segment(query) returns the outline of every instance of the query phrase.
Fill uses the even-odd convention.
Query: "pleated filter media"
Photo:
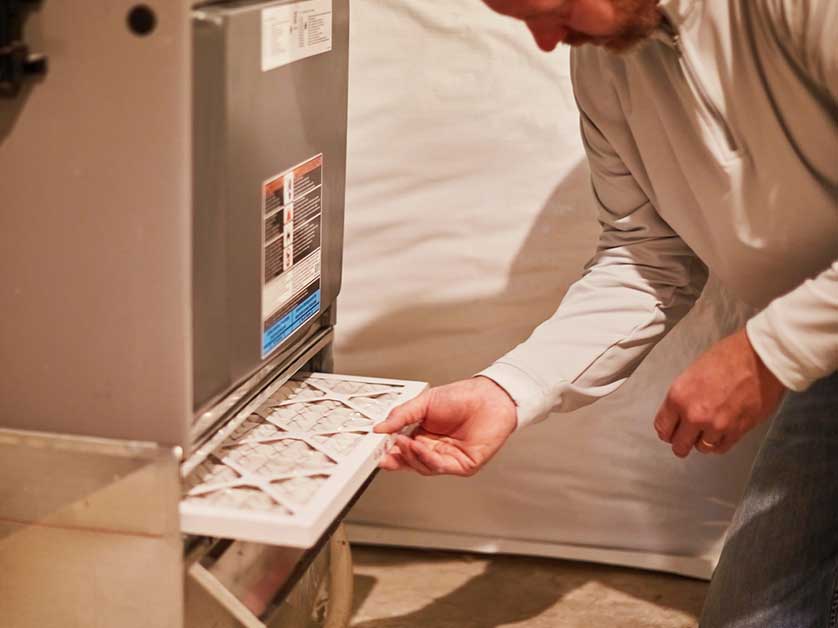
[[[298,547],[308,547],[314,544],[370,475],[393,441],[393,437],[372,433],[373,426],[384,419],[393,407],[420,393],[427,385],[416,382],[319,374],[302,374],[273,390],[269,389],[257,400],[255,408],[240,413],[225,429],[221,442],[199,452],[184,464],[184,495],[181,505],[182,528],[185,532]]]

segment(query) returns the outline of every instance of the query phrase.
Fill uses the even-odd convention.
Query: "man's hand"
[[[671,444],[675,456],[686,457],[694,447],[703,453],[727,453],[746,432],[773,415],[787,390],[764,364],[752,347],[744,328],[714,345],[675,380],[655,417],[654,425],[660,439]]]
[[[379,464],[386,470],[411,469],[423,475],[448,474],[462,476],[471,476],[490,460],[517,426],[517,408],[505,390],[488,378],[479,376],[473,378],[430,389],[419,396],[393,409],[386,420],[374,428],[377,433],[395,433],[412,424],[420,424],[411,437],[397,436],[396,444]]]

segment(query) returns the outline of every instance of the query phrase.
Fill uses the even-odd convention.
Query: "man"
[[[710,267],[728,287],[761,310],[742,329],[712,347],[675,381],[654,419],[654,428],[677,456],[726,453],[748,431],[779,411],[762,446],[709,590],[701,625],[705,628],[838,627],[838,206],[838,140],[835,127],[838,92],[838,1],[826,0],[484,0],[495,11],[524,21],[541,49],[549,52],[561,42],[572,45],[572,76],[602,229],[595,255],[554,316],[537,328],[529,339],[474,378],[435,388],[394,410],[377,431],[395,433],[408,424],[420,424],[411,438],[401,436],[381,465],[385,469],[412,469],[423,474],[471,475],[488,462],[514,430],[543,417],[551,410],[569,411],[614,391],[699,297]]]

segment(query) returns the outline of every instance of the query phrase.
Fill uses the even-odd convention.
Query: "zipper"
[[[684,51],[679,33],[676,31],[671,34],[671,36],[674,47],[684,69],[688,79],[692,84],[703,104],[713,118],[723,134],[729,149],[733,152],[738,152],[739,147],[737,142],[731,131],[726,119],[724,117],[708,94]]]

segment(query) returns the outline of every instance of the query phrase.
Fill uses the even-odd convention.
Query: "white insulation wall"
[[[536,324],[551,314],[593,250],[597,231],[569,76],[567,49],[545,55],[536,49],[523,25],[490,13],[478,0],[359,0],[352,3],[348,196],[343,289],[339,304],[336,362],[337,372],[426,380],[436,385],[471,375],[527,337]],[[692,313],[664,340],[620,392],[571,414],[552,414],[546,421],[514,435],[501,454],[473,479],[429,478],[405,473],[381,474],[351,514],[351,536],[360,542],[540,555],[614,563],[708,577],[717,558],[723,536],[743,486],[760,437],[753,434],[728,456],[678,459],[656,439],[651,419],[670,382],[709,343],[741,324],[748,312],[727,299],[713,280]]]

